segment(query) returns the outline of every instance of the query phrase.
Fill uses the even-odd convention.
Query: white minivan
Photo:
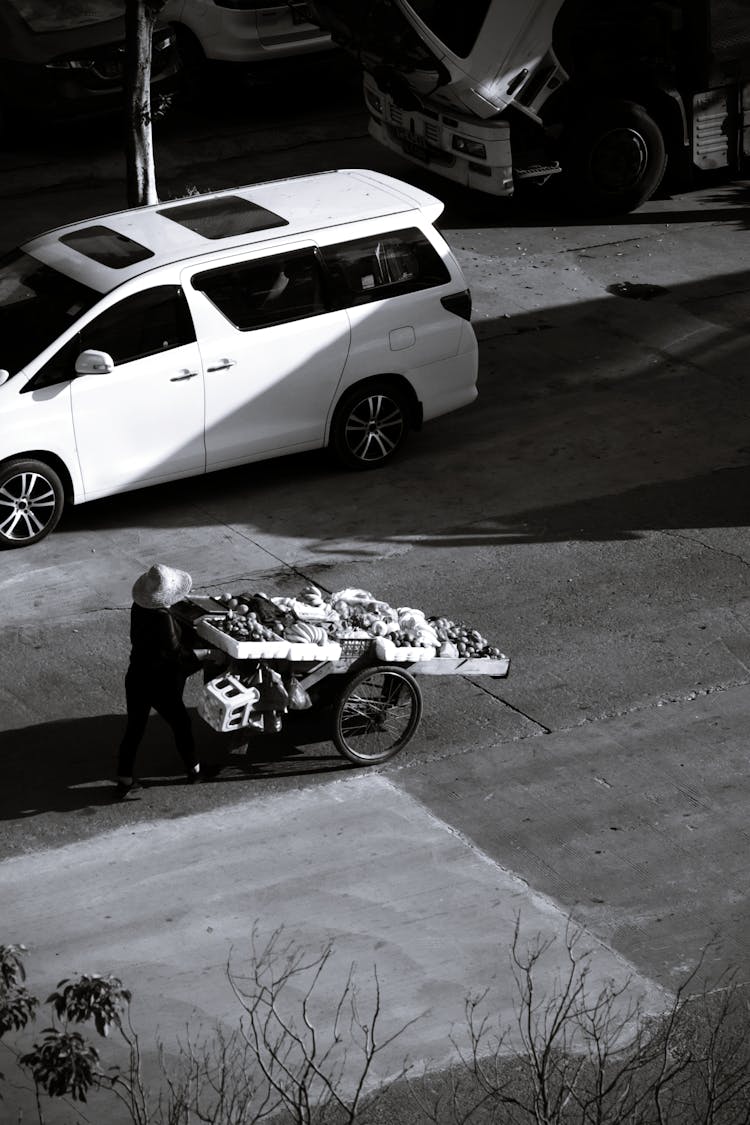
[[[369,470],[390,461],[411,429],[476,399],[477,343],[470,321],[471,298],[459,265],[434,224],[444,205],[431,195],[382,174],[364,170],[338,170],[231,189],[119,212],[68,225],[34,238],[0,262],[0,548],[24,547],[41,539],[57,525],[65,502],[76,504],[119,492],[286,454],[328,446],[347,467]]]

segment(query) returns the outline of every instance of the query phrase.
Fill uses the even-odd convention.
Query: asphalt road
[[[187,568],[202,591],[248,586],[292,592],[309,579],[328,589],[361,586],[386,599],[473,622],[513,659],[508,680],[445,679],[425,685],[425,716],[416,739],[382,774],[499,867],[584,920],[589,931],[658,985],[673,989],[713,938],[707,972],[735,967],[743,980],[750,974],[745,813],[750,782],[746,745],[750,670],[747,393],[750,201],[746,184],[707,184],[678,196],[659,198],[620,222],[576,222],[538,199],[510,206],[466,195],[379,151],[368,138],[355,92],[320,85],[320,101],[264,93],[175,117],[158,136],[160,184],[170,194],[336,166],[372,166],[424,185],[447,200],[440,226],[467,270],[481,350],[480,397],[474,406],[425,427],[391,469],[364,477],[333,472],[322,453],[289,458],[106,500],[69,511],[57,533],[33,549],[4,555],[0,572],[0,712],[3,718],[0,855],[11,858],[173,820],[299,795],[357,778],[311,720],[300,721],[279,744],[258,743],[249,757],[238,756],[196,719],[203,756],[215,781],[193,791],[173,782],[178,766],[155,719],[142,755],[154,782],[139,800],[112,806],[108,785],[122,722],[127,610],[132,579],[156,559]],[[37,229],[125,204],[118,148],[100,136],[95,142],[33,139],[2,157],[0,240],[6,248]]]

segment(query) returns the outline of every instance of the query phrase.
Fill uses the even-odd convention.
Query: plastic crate
[[[230,674],[225,674],[203,685],[204,690],[198,704],[198,712],[207,724],[217,731],[223,732],[236,730],[248,725],[249,717],[260,696],[258,688],[244,684],[236,677]]]
[[[372,647],[374,642],[372,638],[343,638],[339,641],[341,648],[341,655],[347,658],[358,657],[367,654]]]

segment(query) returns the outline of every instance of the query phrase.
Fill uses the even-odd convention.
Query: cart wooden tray
[[[507,657],[437,657],[433,659],[422,661],[409,669],[414,675],[458,675],[462,676],[483,675],[494,677],[507,677],[511,660]]]

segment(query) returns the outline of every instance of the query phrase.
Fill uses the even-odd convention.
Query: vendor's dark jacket
[[[201,666],[193,650],[186,644],[182,626],[168,609],[146,609],[133,602],[131,610],[130,633],[131,646],[130,671],[134,674],[165,681],[183,681]]]

